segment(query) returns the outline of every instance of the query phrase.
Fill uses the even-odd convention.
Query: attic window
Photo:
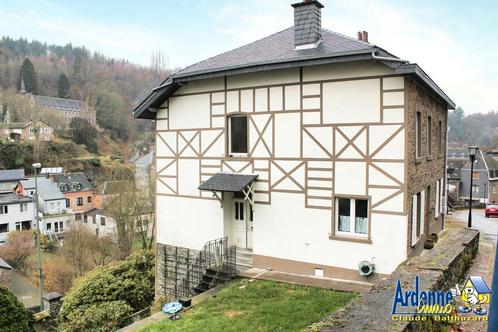
[[[229,155],[239,155],[248,153],[248,127],[247,116],[243,115],[233,115],[228,118],[229,147]]]

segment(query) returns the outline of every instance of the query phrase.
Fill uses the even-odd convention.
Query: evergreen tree
[[[62,98],[68,99],[69,97],[70,88],[71,88],[69,80],[67,76],[63,73],[62,72],[59,76],[58,83],[58,95],[61,99]]]
[[[23,62],[21,66],[17,84],[18,92],[21,86],[21,81],[24,80],[26,91],[33,94],[38,94],[38,85],[36,72],[34,66],[27,57]]]

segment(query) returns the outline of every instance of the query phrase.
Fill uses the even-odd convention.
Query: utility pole
[[[32,166],[34,170],[35,180],[35,219],[37,227],[36,234],[36,241],[38,264],[38,279],[39,287],[40,307],[40,311],[44,311],[43,296],[43,279],[42,272],[41,253],[40,242],[41,238],[40,227],[40,221],[38,213],[38,197],[37,174],[37,169],[41,168],[41,163],[34,163]]]

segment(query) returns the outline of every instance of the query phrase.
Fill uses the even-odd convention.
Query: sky
[[[290,5],[298,0],[142,0],[138,1],[124,0],[60,0],[0,0],[0,35],[33,39],[52,44],[65,44],[70,42],[74,45],[83,46],[111,57],[126,59],[134,63],[146,66],[150,65],[152,52],[160,51],[166,56],[169,67],[183,67],[282,30],[293,25],[293,10]],[[498,1],[424,0],[411,1],[377,0],[320,0],[325,7],[322,11],[322,27],[353,37],[359,29],[369,31],[369,41],[410,62],[418,63],[445,92],[467,113],[498,111],[498,32],[496,28],[498,17]]]

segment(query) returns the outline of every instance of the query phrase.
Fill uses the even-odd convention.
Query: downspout
[[[381,61],[392,61],[396,62],[409,63],[410,61],[402,59],[390,57],[378,56],[374,53],[376,52],[372,52],[372,59],[378,60]]]

